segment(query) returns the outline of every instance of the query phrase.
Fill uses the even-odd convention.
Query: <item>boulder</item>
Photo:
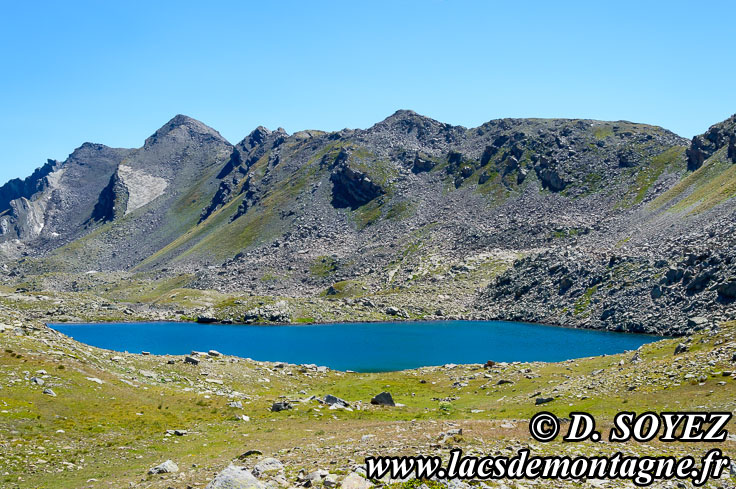
[[[688,327],[693,328],[700,329],[706,326],[709,322],[707,318],[698,316],[688,318]]]
[[[262,455],[262,453],[260,450],[250,449],[252,450],[248,450],[239,456],[238,455],[238,460],[244,460],[251,456]]]
[[[553,401],[554,399],[554,397],[539,397],[535,399],[535,405],[540,405],[548,403]]]
[[[421,154],[422,153],[417,152],[413,164],[412,168],[412,172],[416,174],[416,173],[427,172],[433,169],[436,163],[430,159]]]
[[[371,398],[371,404],[377,405],[390,406],[395,406],[395,403],[393,399],[391,394],[387,392],[383,392]]]
[[[676,347],[674,353],[676,355],[689,351],[689,348],[687,344],[683,343],[679,343]]]
[[[662,288],[659,285],[655,285],[651,290],[650,295],[652,299],[659,299],[663,294]]]
[[[261,479],[264,475],[275,474],[283,471],[284,467],[282,463],[277,459],[268,457],[270,458],[265,458],[256,464],[253,469],[253,475]]]
[[[150,469],[148,472],[149,475],[168,473],[175,473],[179,471],[178,465],[171,460],[166,460],[166,461]]]
[[[400,309],[394,306],[389,306],[385,311],[386,314],[394,316],[399,315],[401,311]]]
[[[371,489],[374,485],[369,481],[358,474],[353,472],[346,476],[343,480],[341,486],[342,489]]]
[[[231,465],[216,476],[206,487],[206,489],[265,489],[266,486],[257,479],[250,471],[243,467]]]
[[[190,356],[186,356],[184,361],[189,364],[196,365],[200,364],[200,360]]]
[[[324,398],[324,402],[329,405],[337,405],[345,408],[350,407],[350,404],[346,401],[342,399],[332,395],[326,395]]]
[[[730,299],[736,299],[736,278],[734,278],[725,283],[718,285],[717,290],[718,295],[723,298]]]
[[[289,402],[285,401],[281,401],[279,402],[274,402],[271,408],[272,413],[273,412],[277,412],[294,409],[293,408],[292,406]]]

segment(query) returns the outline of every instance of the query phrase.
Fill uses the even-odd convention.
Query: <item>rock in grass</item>
[[[378,405],[391,406],[395,406],[395,403],[393,399],[391,394],[387,392],[382,392],[371,399],[371,404]]]
[[[281,401],[283,402],[276,402],[272,404],[271,411],[274,412],[278,412],[286,410],[290,410],[293,409],[293,408],[290,403],[286,401]]]
[[[689,346],[684,343],[679,343],[676,347],[674,353],[676,355],[689,351]]]
[[[332,489],[338,486],[337,485],[338,478],[336,474],[329,474],[324,478],[323,482],[323,486],[328,489]]]
[[[372,483],[358,474],[353,472],[347,476],[342,482],[341,489],[371,489],[374,485]]]
[[[31,377],[30,382],[40,386],[42,386],[46,383],[45,382],[43,379],[33,376],[35,377]]]
[[[244,460],[248,458],[249,457],[257,455],[262,455],[262,452],[259,450],[252,449],[245,452],[238,457],[238,460]]]
[[[538,397],[535,401],[535,405],[540,405],[548,403],[553,401],[554,399],[554,397],[546,397],[548,398],[542,397]]]
[[[253,475],[259,478],[261,478],[266,475],[271,475],[276,474],[284,470],[283,464],[278,460],[274,458],[265,458],[256,464],[253,469]]]
[[[52,397],[56,397],[57,396],[55,392],[52,389],[48,388],[43,390],[43,394],[44,394],[48,395]]]
[[[178,466],[171,460],[167,460],[161,464],[150,469],[148,472],[149,475],[168,473],[174,473],[179,471]]]
[[[200,360],[190,356],[186,356],[184,361],[189,364],[196,365],[200,364]]]
[[[206,489],[264,489],[265,487],[252,473],[245,468],[239,466],[231,465],[218,474],[212,482],[206,486]]]
[[[337,405],[345,408],[350,407],[350,404],[346,401],[345,400],[332,395],[326,395],[324,398],[324,402],[329,405],[331,406],[333,405]]]

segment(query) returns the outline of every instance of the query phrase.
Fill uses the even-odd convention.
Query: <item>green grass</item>
[[[614,135],[613,129],[610,125],[606,124],[602,124],[595,127],[593,131],[594,137],[599,140],[605,139]]]
[[[320,295],[330,298],[338,299],[339,298],[352,297],[364,294],[364,282],[355,280],[348,280],[335,283]]]
[[[310,267],[310,272],[313,276],[323,278],[329,277],[336,272],[339,266],[339,262],[333,257],[324,255],[316,258]]]
[[[424,434],[446,429],[437,422],[472,423],[467,442],[483,436],[485,443],[525,443],[529,438],[524,421],[541,409],[533,403],[537,393],[556,398],[543,408],[563,418],[573,411],[591,412],[603,427],[609,427],[614,415],[624,408],[633,411],[696,410],[705,403],[713,410],[731,405],[735,379],[715,374],[731,367],[728,361],[708,365],[706,361],[736,329],[736,323],[722,324],[718,337],[704,333],[693,338],[691,351],[674,358],[672,353],[679,340],[666,340],[641,347],[642,364],[628,363],[631,353],[579,359],[557,363],[502,364],[489,371],[478,365],[422,369],[400,372],[349,374],[331,371],[321,375],[301,374],[298,367],[287,366],[285,371],[242,359],[223,358],[206,360],[199,368],[185,365],[180,356],[172,366],[154,356],[126,355],[122,363],[109,362],[110,353],[58,339],[52,347],[62,354],[38,355],[38,340],[28,337],[3,336],[4,347],[0,352],[0,380],[3,386],[0,419],[0,439],[4,468],[11,476],[0,476],[0,482],[24,487],[57,488],[112,485],[122,488],[142,480],[156,488],[172,486],[170,481],[145,476],[147,469],[169,458],[185,468],[183,485],[202,485],[247,448],[257,448],[267,455],[286,456],[293,447],[315,443],[331,447],[357,440],[367,431],[377,436],[379,446],[398,434],[397,426],[415,426]],[[316,402],[298,403],[293,411],[271,414],[267,407],[282,395],[291,398],[321,397],[329,393],[366,407],[352,412],[320,409]],[[244,393],[245,412],[227,407],[228,397],[198,388],[203,370],[224,381],[227,389]],[[57,397],[43,396],[41,387],[22,382],[10,383],[9,378],[23,379],[23,371],[46,370]],[[696,365],[708,379],[703,385],[684,382],[673,361],[678,357],[684,365]],[[370,397],[386,389],[396,401],[406,406],[389,409],[369,406]],[[503,437],[493,420],[515,420],[520,429]],[[295,455],[302,464],[325,463],[324,452],[313,456],[301,451]],[[165,438],[166,429],[189,429],[187,437]],[[566,445],[555,442],[534,449],[539,451],[564,449]],[[576,450],[587,454],[595,447],[578,443]],[[234,421],[236,414],[248,413],[251,422]],[[469,386],[457,390],[452,384],[462,378]],[[154,371],[155,379],[141,377],[139,370]],[[75,463],[80,469],[66,470],[62,462]],[[674,448],[658,444],[653,448],[664,452]],[[495,385],[500,378],[512,380],[513,384]],[[90,382],[85,377],[101,378],[103,385]],[[313,318],[302,316],[297,322],[312,322]],[[668,378],[667,371],[675,371],[676,379]],[[132,379],[135,387],[121,381]],[[86,481],[98,478],[98,485]],[[635,390],[625,388],[635,382]],[[635,444],[623,448],[640,449]]]
[[[677,212],[687,211],[693,214],[701,213],[711,209],[721,203],[736,196],[736,166],[726,160],[725,155],[726,148],[722,148],[710,158],[697,170],[689,174],[673,187],[653,201],[649,206],[653,209],[660,209],[671,204],[670,210]]]
[[[598,286],[592,286],[594,287],[587,288],[583,295],[578,299],[574,305],[574,315],[580,315],[586,313],[591,303],[593,295],[597,292]]]

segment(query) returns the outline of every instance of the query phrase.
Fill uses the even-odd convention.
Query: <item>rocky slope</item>
[[[516,319],[620,330],[681,333],[695,326],[692,317],[706,315],[706,321],[733,318],[731,277],[735,276],[731,248],[736,189],[735,118],[722,122],[689,142],[659,127],[624,122],[551,119],[500,119],[472,129],[445,124],[409,111],[400,111],[366,130],[284,132],[260,127],[233,146],[214,130],[186,116],[176,116],[135,150],[117,150],[87,143],[62,163],[52,161],[24,181],[14,181],[0,188],[0,248],[7,284],[56,289],[95,287],[84,275],[88,271],[124,272],[156,280],[185,276],[184,288],[298,298],[345,294],[371,301],[389,292],[430,302],[439,287],[452,296],[458,273],[476,274],[477,280],[462,282],[479,290],[463,291],[459,315]],[[469,262],[489,255],[511,257],[507,265],[477,268]],[[417,317],[440,317],[429,304]],[[493,277],[519,257],[505,274]]]

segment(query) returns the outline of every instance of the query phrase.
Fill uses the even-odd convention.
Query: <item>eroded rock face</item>
[[[736,114],[728,119],[712,126],[702,135],[695,136],[692,140],[690,148],[687,150],[688,164],[688,169],[692,171],[696,170],[701,167],[705,160],[711,156],[717,151],[727,145],[727,156],[732,162],[736,163]]]
[[[331,174],[330,179],[333,184],[332,201],[332,205],[337,208],[350,208],[354,210],[364,205],[385,193],[383,189],[369,178],[367,174],[354,169],[344,163],[338,165]]]

